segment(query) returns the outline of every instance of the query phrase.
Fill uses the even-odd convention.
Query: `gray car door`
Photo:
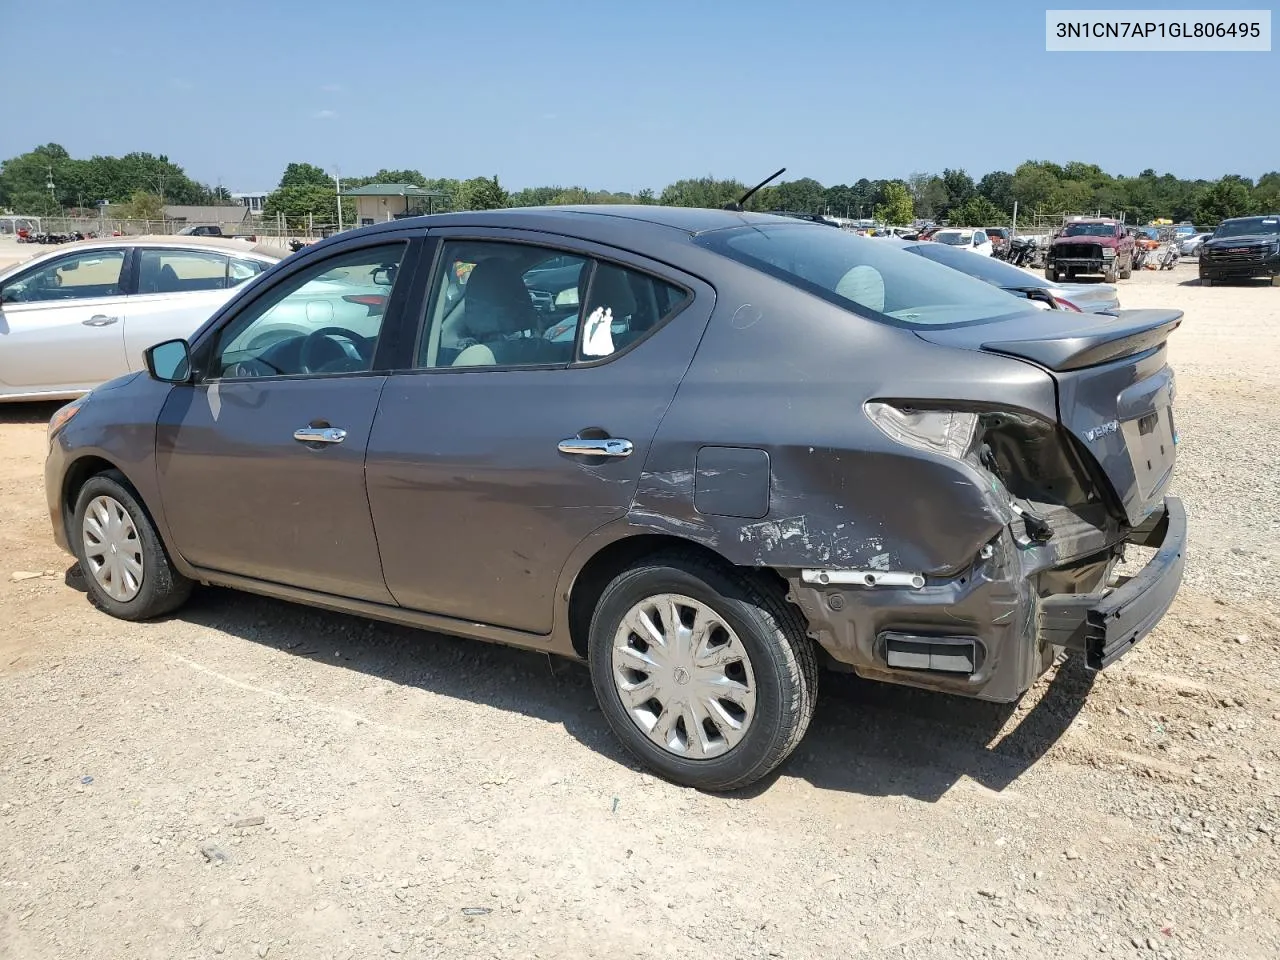
[[[368,490],[386,581],[398,604],[425,612],[536,633],[551,630],[555,583],[573,548],[593,531],[627,514],[654,435],[704,332],[714,301],[713,289],[695,278],[610,248],[517,230],[432,230],[436,251],[412,370],[392,373],[380,401],[367,456]]]
[[[245,302],[235,304],[203,334],[193,351],[197,382],[175,387],[162,410],[157,431],[157,472],[165,512],[176,548],[190,563],[203,568],[368,601],[392,603],[381,573],[364,484],[364,454],[385,375],[378,357],[402,310],[402,264],[414,262],[408,236],[375,235],[304,258]]]

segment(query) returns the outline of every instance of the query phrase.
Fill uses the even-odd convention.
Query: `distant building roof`
[[[344,189],[341,193],[345,196],[385,197],[390,196],[413,197],[427,198],[445,196],[442,191],[429,190],[409,184],[385,184],[375,183],[351,189]]]
[[[172,220],[181,220],[191,224],[208,224],[241,223],[248,219],[249,213],[247,206],[238,204],[207,206],[169,205],[164,206],[165,218]]]

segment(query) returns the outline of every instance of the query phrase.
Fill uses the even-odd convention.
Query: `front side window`
[[[62,257],[38,267],[7,282],[0,292],[0,303],[33,303],[106,297],[122,295],[121,279],[126,251],[121,248],[108,250],[88,250]]]
[[[770,224],[713,231],[700,235],[695,242],[846,309],[877,320],[904,326],[962,325],[1010,316],[1026,309],[1025,302],[978,279],[884,243],[847,232],[799,224]]]
[[[331,375],[371,370],[384,313],[392,295],[407,244],[396,242],[333,255],[294,275],[235,316],[220,333],[209,375],[212,379],[292,375]]]

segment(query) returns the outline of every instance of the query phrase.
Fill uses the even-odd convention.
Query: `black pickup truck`
[[[1214,282],[1231,279],[1269,278],[1274,286],[1280,286],[1280,213],[1261,216],[1233,218],[1222,222],[1211,237],[1205,240],[1199,250],[1199,277],[1202,285],[1211,286]]]

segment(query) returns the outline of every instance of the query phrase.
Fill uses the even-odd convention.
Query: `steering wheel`
[[[319,328],[307,335],[300,346],[299,357],[300,373],[314,373],[327,364],[340,359],[364,359],[353,345],[349,350],[334,340],[332,336],[338,336],[353,342],[361,338],[350,330],[334,326]],[[327,351],[329,355],[324,357],[323,351]],[[356,355],[354,358],[351,351],[355,351]]]

